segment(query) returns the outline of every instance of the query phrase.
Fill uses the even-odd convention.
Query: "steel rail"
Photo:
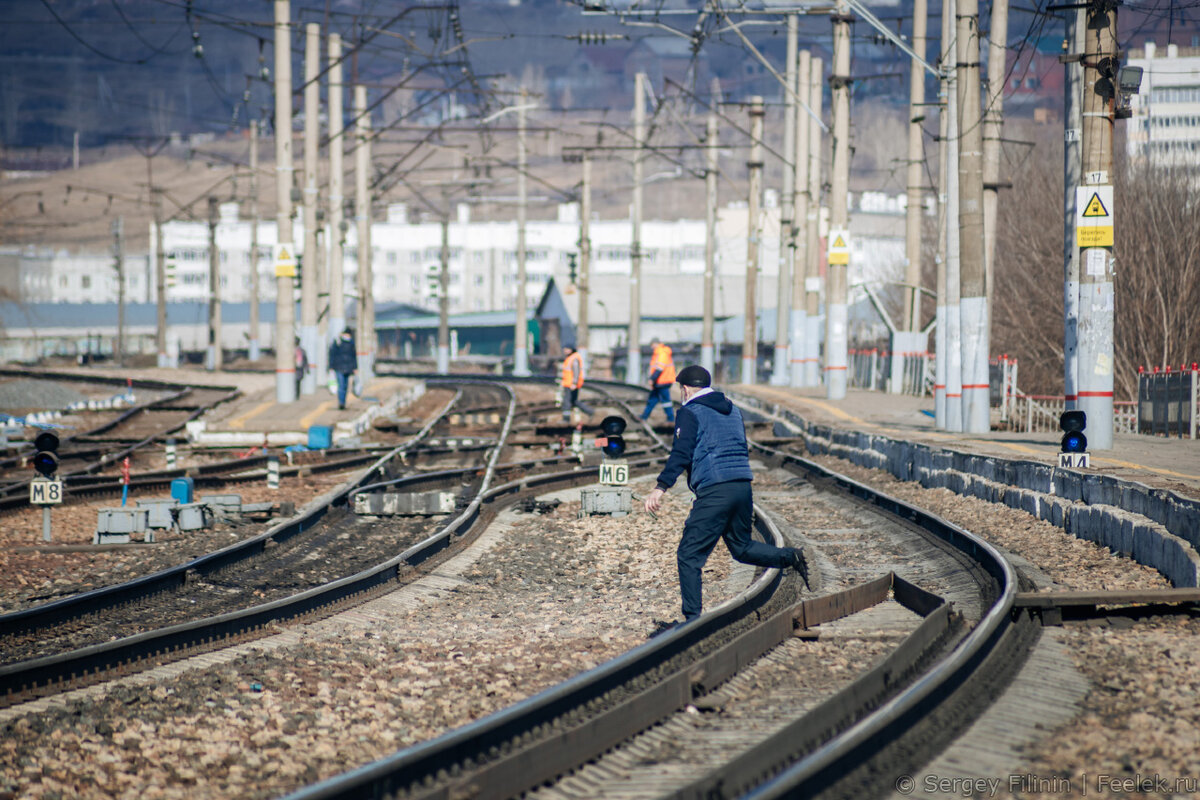
[[[135,601],[163,591],[179,588],[186,583],[188,574],[207,574],[263,552],[268,541],[283,541],[305,530],[322,517],[331,505],[343,502],[355,488],[381,471],[393,460],[428,436],[433,428],[462,395],[460,391],[410,439],[379,457],[367,468],[351,479],[348,484],[317,498],[291,519],[283,521],[256,536],[185,563],[123,583],[97,589],[27,609],[0,615],[0,635],[11,635],[89,615],[110,607]]]
[[[582,726],[569,731],[571,717],[604,702],[622,687],[633,684],[656,665],[661,665],[730,621],[724,618],[746,599],[744,595],[687,624],[596,668],[489,717],[376,762],[288,795],[288,800],[321,800],[406,793],[411,797],[440,797],[460,791],[479,798],[512,796],[561,773],[655,722],[630,712],[620,721],[609,716],[595,727]],[[994,583],[996,598],[981,621],[945,659],[877,711],[862,717],[856,707],[857,722],[772,783],[784,797],[798,794],[791,782],[798,776],[811,788],[858,764],[846,761],[862,755],[865,748],[886,746],[900,721],[917,722],[927,703],[942,700],[959,687],[1012,630],[1011,613],[1016,587],[1016,575],[1005,559],[987,543],[944,520],[807,461],[815,473],[833,480],[842,490],[920,525],[978,563]],[[547,735],[572,753],[573,763],[561,751],[552,759],[543,745]],[[803,459],[759,446],[761,451],[784,462],[801,463]],[[767,570],[757,583],[779,584],[779,570]],[[756,524],[771,526],[770,520],[756,507]],[[690,700],[690,691],[677,696],[677,706]],[[468,768],[488,764],[482,774]],[[642,697],[656,690],[642,686]],[[810,794],[802,787],[799,796]]]
[[[567,718],[587,712],[641,680],[647,673],[662,668],[714,633],[751,616],[769,601],[782,578],[781,569],[766,569],[747,589],[702,614],[698,619],[652,639],[629,652],[514,705],[424,743],[400,751],[394,755],[287,795],[285,800],[332,800],[336,798],[382,797],[417,786],[435,796],[447,796],[445,787],[437,784],[466,765],[496,760],[553,731],[567,737],[566,749],[575,752],[575,736],[567,736]],[[478,797],[509,796],[498,788],[530,787],[565,769],[563,752],[541,752],[521,760],[485,786],[471,783]],[[578,736],[602,750],[628,736],[627,720],[609,720],[605,730],[591,730]],[[771,520],[756,507],[755,525],[766,540],[778,545],[785,543],[781,533]],[[550,476],[532,476],[495,488],[494,495],[551,483]],[[590,478],[599,468],[589,466],[575,471]],[[637,463],[652,467],[656,458]],[[573,753],[567,760],[575,762]]]
[[[996,599],[958,647],[905,690],[814,751],[804,756],[770,781],[746,796],[761,800],[786,797],[812,797],[834,785],[841,777],[862,766],[866,759],[882,751],[919,723],[929,712],[949,699],[993,654],[1001,652],[1018,635],[1013,613],[1018,589],[1017,574],[1007,559],[988,542],[936,515],[906,503],[802,457],[752,442],[751,448],[825,479],[832,480],[852,495],[869,500],[893,514],[911,520],[981,565],[996,583]],[[755,407],[754,398],[738,397],[739,402]]]
[[[401,573],[424,562],[449,546],[452,536],[466,536],[482,515],[483,505],[508,496],[511,501],[536,487],[563,484],[569,486],[593,480],[599,467],[584,467],[542,475],[528,475],[480,493],[465,511],[434,534],[385,563],[298,594],[245,609],[133,636],[67,653],[0,667],[0,701],[10,704],[28,696],[50,693],[55,685],[91,678],[150,659],[175,659],[216,646],[216,642],[250,633],[268,624],[331,610],[399,578]],[[351,486],[330,493],[309,505],[325,509],[334,494],[344,499],[357,487]],[[418,480],[479,472],[475,467],[413,477]],[[224,551],[208,555],[210,568],[223,566],[214,562]],[[491,458],[491,469],[503,468]],[[630,465],[651,466],[652,460]],[[364,472],[364,481],[374,470]],[[512,423],[509,415],[505,427]]]
[[[224,391],[226,393],[207,405],[193,408],[182,421],[129,444],[113,453],[102,453],[99,459],[61,476],[64,480],[74,477],[96,473],[124,457],[162,437],[167,436],[184,428],[186,424],[218,405],[233,400],[242,393],[234,387],[199,387],[208,390]],[[148,410],[154,410],[154,406],[177,400],[192,391],[193,387],[184,386],[181,390],[171,395],[131,409],[117,419],[99,427],[90,432],[67,440],[94,445],[82,437],[93,436],[99,431],[109,430]],[[28,498],[18,493],[20,489],[30,486],[31,478],[0,486],[0,495],[7,495],[0,503],[0,509],[28,506]],[[182,412],[189,409],[174,409]]]

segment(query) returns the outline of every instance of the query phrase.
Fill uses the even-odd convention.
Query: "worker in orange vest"
[[[671,348],[656,337],[652,342],[652,354],[649,369],[650,390],[646,406],[641,416],[643,420],[648,419],[657,403],[662,402],[668,422],[674,422],[674,410],[670,392],[671,386],[676,381],[676,373]]]
[[[562,388],[562,415],[565,422],[569,423],[572,407],[577,407],[584,413],[589,415],[594,413],[592,409],[580,401],[578,396],[584,382],[584,367],[582,357],[573,347],[563,346],[564,360],[562,366],[561,384]]]

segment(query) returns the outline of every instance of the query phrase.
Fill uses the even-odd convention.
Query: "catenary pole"
[[[705,189],[706,193],[705,214],[705,262],[703,288],[703,310],[701,364],[711,375],[715,374],[714,331],[714,288],[717,245],[716,234],[718,191],[718,150],[719,124],[717,112],[720,88],[718,79],[713,77],[705,141]]]
[[[745,302],[741,373],[741,383],[752,384],[757,382],[756,366],[758,353],[757,304],[760,241],[762,237],[762,226],[760,216],[763,165],[762,142],[764,119],[764,102],[762,97],[756,95],[749,98],[751,150],[748,163],[747,246],[747,258],[745,270]]]
[[[450,257],[450,223],[448,215],[442,217],[440,229],[441,236],[438,304],[439,313],[437,353],[436,358],[436,369],[438,374],[443,375],[449,374],[450,350],[449,313]]]
[[[259,244],[258,152],[259,129],[257,120],[251,120],[250,124],[249,191],[250,213],[250,242],[249,257],[250,279],[248,356],[251,361],[256,361],[261,357],[260,340],[259,260],[258,256]]]
[[[586,369],[589,363],[589,344],[590,334],[588,305],[590,298],[591,243],[590,228],[592,199],[591,194],[592,168],[590,154],[585,150],[582,157],[582,180],[580,210],[580,225],[579,258],[577,281],[579,307],[576,331],[576,348]]]
[[[1078,331],[1078,408],[1086,413],[1086,431],[1090,449],[1109,450],[1113,443],[1113,321],[1114,309],[1112,220],[1113,216],[1113,109],[1115,74],[1119,59],[1116,42],[1117,16],[1116,4],[1102,0],[1091,0],[1086,11],[1086,34],[1083,67],[1082,154],[1082,184],[1077,200],[1077,213],[1090,222],[1107,218],[1108,227],[1086,229],[1077,225],[1077,237],[1080,248],[1080,293]],[[1106,229],[1107,235],[1096,235]]]
[[[371,157],[370,115],[367,108],[367,87],[359,84],[354,86],[354,111],[356,122],[355,161],[355,208],[358,242],[357,257],[358,263],[357,286],[359,295],[358,306],[357,350],[359,373],[364,383],[373,377],[375,348],[372,246],[371,235],[371,197],[369,188]]]
[[[960,303],[961,291],[960,252],[960,143],[959,78],[958,69],[953,69],[947,96],[948,121],[947,140],[947,197],[946,220],[947,231],[946,284],[946,358],[947,362],[946,399],[947,430],[958,432],[963,430],[961,317]],[[958,0],[950,0],[950,15],[951,33],[948,57],[951,64],[957,57],[957,29],[955,24]]]
[[[276,182],[278,246],[294,257],[291,192],[293,185],[291,44],[290,0],[274,0],[275,69],[275,126]],[[274,342],[276,369],[276,402],[289,403],[295,401],[295,372],[293,344],[295,335],[294,260],[291,266],[275,264],[276,286],[276,321]]]
[[[949,96],[953,71],[950,55],[952,51],[951,0],[942,0],[941,28],[938,61],[940,73],[938,95],[938,143],[937,238],[935,259],[936,277],[935,320],[935,376],[934,380],[935,428],[946,429],[948,425],[946,398],[949,359],[947,341],[948,327],[948,311],[947,264],[950,221],[949,212]]]
[[[790,290],[791,298],[789,317],[790,339],[788,384],[798,388],[804,385],[804,359],[807,346],[806,337],[807,319],[805,289],[807,266],[807,253],[809,248],[807,218],[810,211],[810,188],[808,184],[810,124],[807,111],[797,103],[791,113],[795,121],[796,138],[793,167],[793,180],[794,214],[790,232],[792,277]],[[796,86],[797,93],[807,101],[810,91],[812,62],[810,52],[805,50],[799,53]]]
[[[117,278],[118,307],[117,328],[117,334],[114,349],[114,360],[118,367],[123,366],[124,356],[126,286],[124,256],[124,246],[123,217],[118,216],[112,223],[114,267]]]
[[[1078,349],[1077,326],[1079,309],[1080,255],[1076,242],[1075,225],[1077,187],[1081,185],[1082,73],[1081,59],[1085,46],[1085,11],[1081,8],[1068,13],[1066,20],[1066,35],[1067,57],[1065,81],[1064,148],[1064,237],[1063,244],[1064,266],[1064,393],[1066,410],[1076,409],[1078,397]]]
[[[518,110],[518,167],[517,182],[518,186],[517,233],[517,270],[514,333],[514,376],[524,377],[530,375],[528,359],[527,284],[527,249],[526,244],[527,198],[527,183],[526,116],[527,90],[522,86]]]
[[[305,25],[306,39],[304,69],[305,84],[304,99],[303,208],[304,241],[303,268],[301,276],[300,327],[300,341],[310,364],[315,362],[316,353],[319,348],[317,323],[318,267],[317,207],[318,199],[317,181],[320,107],[320,26],[314,22]],[[309,368],[301,380],[300,390],[303,395],[312,395],[316,388],[316,369]]]
[[[330,236],[329,290],[329,330],[331,339],[339,336],[346,326],[345,315],[344,274],[344,248],[348,226],[345,221],[344,172],[343,160],[345,145],[344,122],[344,94],[342,52],[342,41],[339,34],[331,33],[328,42],[328,96]]]
[[[990,430],[989,365],[989,328],[985,268],[983,219],[983,121],[980,103],[980,45],[978,0],[958,0],[956,40],[960,83],[958,87],[960,127],[959,191],[960,261],[960,308],[962,331],[962,398],[964,431],[971,433],[985,433]]]
[[[208,240],[209,262],[208,313],[208,329],[205,367],[209,371],[221,371],[223,364],[221,341],[221,310],[220,261],[220,252],[217,239],[218,227],[220,220],[218,197],[210,196],[208,200]]]
[[[842,399],[846,396],[848,339],[847,320],[847,277],[850,250],[848,216],[850,82],[850,28],[852,19],[846,2],[839,2],[833,17],[834,28],[832,89],[833,135],[832,181],[830,205],[830,235],[826,313],[826,395],[828,399]],[[840,249],[834,250],[838,238],[844,239]]]
[[[169,357],[167,348],[166,265],[163,225],[162,190],[154,186],[152,168],[152,157],[147,157],[148,189],[152,199],[155,267],[156,305],[156,335],[157,367],[164,368],[176,366]]]
[[[822,59],[813,57],[810,62],[809,107],[814,111],[809,120],[808,212],[806,221],[805,286],[806,298],[805,302],[806,316],[804,369],[804,386],[818,387],[821,381],[820,358],[821,338],[820,304],[824,282],[820,274],[820,232],[822,173],[821,166],[823,147],[821,120],[824,88]]]
[[[993,317],[993,291],[995,275],[997,227],[999,192],[1002,185],[1000,178],[1000,162],[1003,133],[1003,93],[1006,70],[1006,47],[1009,0],[992,0],[988,36],[987,104],[984,110],[983,147],[983,181],[985,268],[987,307],[989,324]]]
[[[922,230],[924,206],[924,157],[923,126],[925,94],[925,71],[918,59],[924,60],[926,52],[927,15],[927,0],[914,0],[913,11],[912,47],[918,58],[912,59],[910,69],[910,97],[908,134],[906,236],[905,242],[906,260],[903,327],[912,333],[921,329],[921,297],[919,288],[922,281]]]
[[[640,336],[642,249],[643,183],[644,174],[645,102],[645,83],[647,79],[644,73],[638,72],[635,76],[634,109],[633,108],[635,148],[633,166],[633,180],[631,250],[631,261],[629,317],[627,340],[627,362],[626,383],[637,384],[641,383],[641,359]]]
[[[772,385],[783,386],[789,384],[789,340],[792,279],[796,251],[794,231],[795,211],[796,115],[798,17],[795,13],[787,15],[784,121],[784,161],[783,165],[776,304],[776,324],[774,348],[774,365],[771,380]]]

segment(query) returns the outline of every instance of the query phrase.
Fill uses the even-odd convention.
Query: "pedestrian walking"
[[[652,353],[649,370],[649,379],[650,387],[647,403],[641,417],[644,421],[649,418],[656,404],[662,403],[668,422],[673,422],[675,418],[670,388],[677,378],[671,348],[656,337],[652,342]]]
[[[339,410],[345,408],[347,390],[351,379],[358,367],[356,349],[352,329],[348,327],[334,340],[329,349],[329,369],[335,373],[337,381],[337,393]]]
[[[795,569],[808,585],[808,568],[802,548],[782,548],[755,541],[751,537],[753,502],[751,487],[752,477],[742,414],[727,397],[711,388],[711,376],[702,366],[690,365],[677,375],[684,401],[677,420],[673,447],[655,488],[645,499],[644,506],[652,514],[660,509],[665,494],[675,483],[680,474],[686,472],[689,488],[696,494],[677,549],[677,561],[684,619],[688,621],[700,615],[702,608],[701,571],[718,539],[723,539],[735,561],[758,566]]]
[[[572,408],[577,407],[584,413],[590,415],[595,412],[579,400],[579,394],[584,382],[584,367],[582,357],[573,347],[563,346],[563,353],[564,357],[561,376],[562,396],[561,408],[564,422],[569,422]]]
[[[295,380],[296,397],[299,398],[301,391],[301,385],[304,377],[309,368],[308,358],[306,352],[301,344],[300,339],[296,337],[294,346]]]

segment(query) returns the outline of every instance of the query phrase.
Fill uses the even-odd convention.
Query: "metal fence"
[[[1163,371],[1156,367],[1149,373],[1139,366],[1138,395],[1136,421],[1136,432],[1144,434],[1196,438],[1197,424],[1198,370],[1194,362],[1191,368],[1173,372],[1169,366]]]
[[[1060,416],[1067,409],[1065,396],[1030,395],[1019,391],[1017,380],[1019,366],[1018,359],[1003,355],[991,363],[990,385],[993,408],[998,406],[1001,424],[1011,430],[1018,430],[1030,433],[1058,432]],[[1139,433],[1140,402],[1128,401],[1117,401],[1113,403],[1114,433]]]
[[[909,352],[895,353],[876,348],[866,349],[853,349],[848,351],[848,383],[850,387],[886,392],[892,390],[891,383],[898,382],[897,393],[921,396],[929,395],[932,390],[932,354],[925,352]]]

